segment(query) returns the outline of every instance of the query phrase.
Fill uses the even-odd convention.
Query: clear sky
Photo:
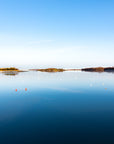
[[[76,68],[94,66],[114,66],[114,0],[0,0],[0,67],[11,66],[16,66],[25,68],[42,67],[57,67]]]

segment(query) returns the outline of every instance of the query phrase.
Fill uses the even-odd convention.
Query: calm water
[[[20,73],[15,76],[10,76],[4,75],[0,72],[0,144],[63,144],[114,144],[114,93],[114,73],[99,73],[77,72],[50,73],[32,72],[28,72],[26,73]],[[27,88],[27,91],[24,89]],[[14,90],[17,89],[17,92]]]

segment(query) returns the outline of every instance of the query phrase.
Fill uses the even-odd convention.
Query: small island
[[[0,68],[0,72],[1,72],[5,75],[13,75],[11,76],[15,75],[14,76],[18,74],[20,72],[26,72],[22,70],[18,70],[20,69],[13,67],[9,67],[11,68]]]
[[[0,71],[20,71],[20,70],[14,67],[9,67],[11,68],[0,68]]]
[[[48,68],[46,69],[29,69],[33,71],[48,72],[64,72],[66,70],[64,69],[52,68]]]

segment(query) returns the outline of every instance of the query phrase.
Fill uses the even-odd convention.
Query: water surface
[[[6,75],[0,73],[0,144],[64,144],[114,144],[113,134],[114,134],[114,73],[101,73],[79,72],[62,72],[58,73],[32,72],[28,72],[24,73],[20,73],[14,76]],[[27,91],[24,89],[27,88]],[[14,90],[17,89],[17,92]]]

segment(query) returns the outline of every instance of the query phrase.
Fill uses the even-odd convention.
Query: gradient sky
[[[57,67],[76,68],[94,66],[114,66],[114,0],[0,0],[0,67],[10,66],[14,66],[26,68],[41,67]]]

